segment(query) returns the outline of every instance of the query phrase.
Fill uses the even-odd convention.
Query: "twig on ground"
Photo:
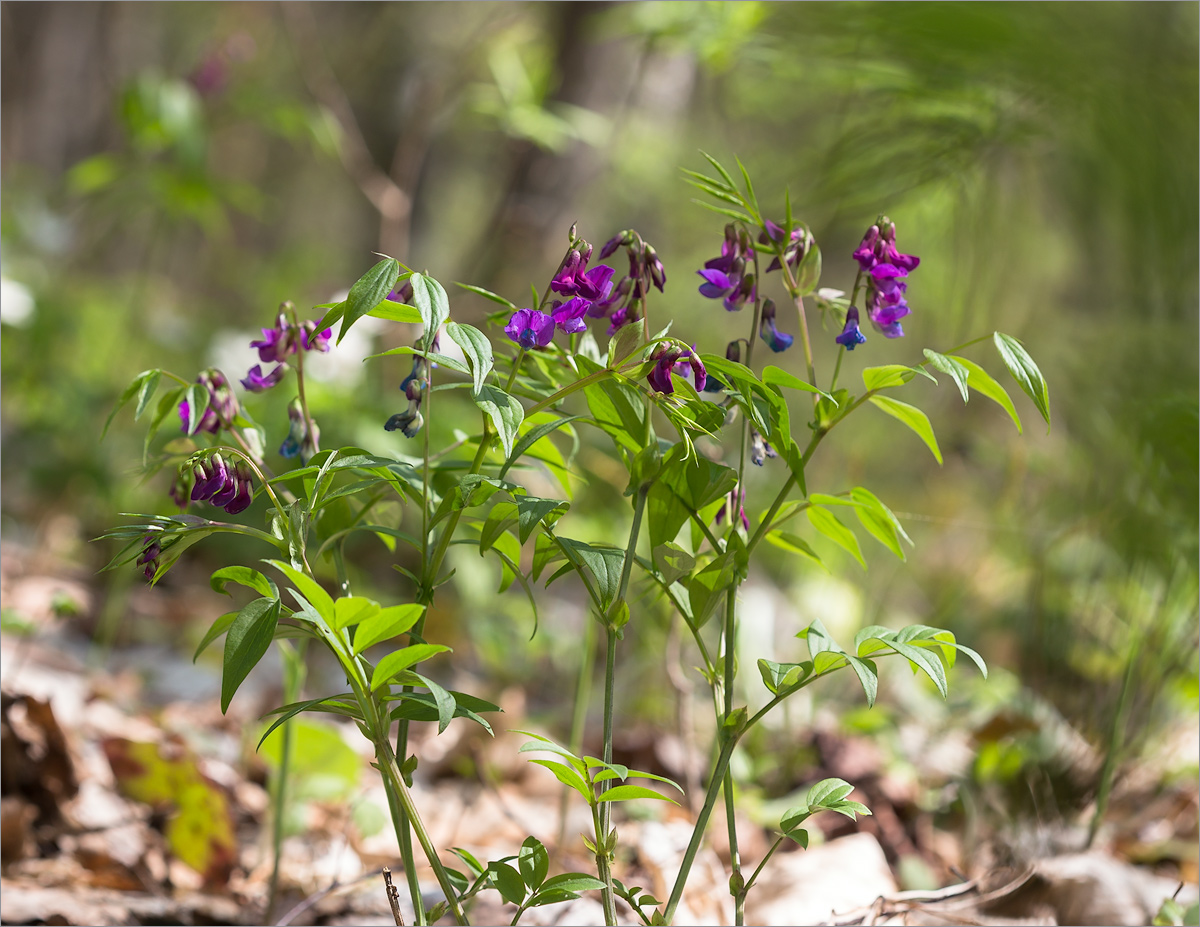
[[[388,900],[393,916],[396,927],[406,927],[399,904],[399,893],[392,880],[390,868],[383,867],[382,872]]]

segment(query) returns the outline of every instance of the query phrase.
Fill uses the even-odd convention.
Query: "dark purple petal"
[[[890,339],[898,338],[904,336],[903,330],[899,322],[891,322],[893,323],[876,326],[878,331],[886,337]]]
[[[330,349],[329,342],[333,335],[331,327],[320,332],[316,331],[316,321],[310,321],[305,324],[301,331],[301,339],[305,350],[315,350],[326,354]]]
[[[586,323],[582,320],[591,308],[592,302],[580,297],[575,297],[551,311],[551,316],[555,323],[564,333],[578,333],[586,331]]]
[[[232,501],[228,502],[224,507],[225,511],[229,514],[237,514],[246,509],[252,503],[252,483],[247,479],[239,479],[236,494]]]
[[[577,294],[590,301],[605,298],[611,285],[610,281],[615,272],[613,268],[606,265],[599,265],[585,273],[576,275]]]
[[[552,316],[533,309],[522,309],[514,312],[505,328],[505,332],[510,338],[524,349],[529,350],[536,346],[546,346],[553,337],[555,324]]]

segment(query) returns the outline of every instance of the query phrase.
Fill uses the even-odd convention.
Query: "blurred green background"
[[[1001,714],[1063,719],[1102,755],[1133,761],[1197,709],[1198,414],[1197,243],[1197,6],[1192,3],[413,3],[393,4],[2,4],[2,523],[4,541],[35,550],[50,546],[91,573],[114,552],[89,542],[126,512],[169,512],[166,475],[138,483],[142,433],[126,410],[101,444],[99,432],[118,393],[139,370],[161,365],[187,377],[211,362],[238,378],[251,359],[246,343],[287,298],[306,308],[342,292],[384,252],[442,279],[483,285],[518,302],[557,265],[570,223],[597,245],[622,228],[637,228],[665,261],[669,284],[652,311],[700,349],[719,353],[746,323],[697,295],[694,271],[719,250],[723,220],[693,204],[678,168],[705,169],[699,150],[748,166],[765,209],[782,220],[784,187],[824,251],[824,286],[851,288],[854,246],[880,211],[897,221],[901,250],[921,256],[903,341],[875,337],[847,359],[844,382],[868,365],[907,362],[997,328],[1022,339],[1048,378],[1055,425],[1048,436],[1026,398],[1013,390],[1026,430],[1020,437],[999,407],[925,382],[908,388],[934,422],[946,460],[941,469],[899,425],[863,416],[815,464],[809,485],[867,484],[902,515],[917,546],[905,565],[870,551],[870,573],[832,552],[833,575],[800,569],[773,550],[756,567],[746,656],[794,657],[793,632],[817,616],[841,632],[859,623],[924,622],[953,629],[997,669],[989,686],[960,677],[960,701],[924,712],[949,728]],[[466,555],[442,609],[459,660],[495,685],[521,684],[550,702],[568,685],[583,617],[553,596],[536,639],[521,594],[493,595],[495,577]],[[411,332],[375,328],[324,357],[311,398],[326,448],[349,442],[387,453],[416,453],[381,424],[401,406],[402,363],[358,360],[411,338]],[[1030,800],[1029,769],[1053,769],[1037,726],[1016,722],[976,738],[975,784],[1011,802]],[[626,678],[664,681],[627,688],[626,718],[671,725],[673,696],[660,668],[665,625],[649,618],[625,646]],[[578,466],[593,488],[570,515],[602,537],[624,485],[585,446]],[[365,542],[355,553],[356,579],[382,597],[399,593],[388,552]],[[93,615],[123,618],[132,575],[103,574]],[[287,396],[270,395],[253,408],[279,441]],[[432,424],[435,444],[476,423],[467,407]],[[490,304],[464,293],[453,298],[455,316],[481,325]],[[203,543],[180,564],[201,576],[226,560]],[[1091,768],[1066,801],[1083,807],[1094,798],[1099,772]],[[873,721],[847,716],[866,731],[907,710],[883,699]],[[817,333],[817,369],[830,370],[834,330]],[[118,642],[162,633],[121,619]],[[799,348],[780,362],[799,374]],[[993,354],[971,354],[1000,376]]]

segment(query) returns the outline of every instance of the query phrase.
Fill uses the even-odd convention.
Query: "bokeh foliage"
[[[163,476],[136,488],[127,471],[141,457],[140,436],[127,415],[97,444],[111,402],[136,371],[161,364],[187,376],[270,322],[278,302],[324,303],[386,252],[442,278],[481,285],[516,299],[554,267],[572,220],[594,242],[632,226],[654,243],[668,268],[667,294],[652,311],[676,320],[674,333],[718,354],[739,323],[696,295],[693,271],[717,249],[721,221],[692,205],[677,168],[700,166],[697,148],[744,160],[762,192],[787,188],[825,253],[824,285],[850,289],[852,249],[877,212],[888,212],[923,265],[911,299],[923,343],[948,346],[995,327],[1022,337],[1050,379],[1056,429],[1043,436],[1027,403],[1021,440],[996,408],[962,407],[948,387],[926,399],[947,459],[938,471],[901,428],[857,426],[847,476],[907,501],[916,551],[904,568],[880,567],[865,581],[847,557],[839,584],[851,623],[920,620],[950,628],[1016,674],[1102,745],[1142,740],[1165,718],[1196,707],[1197,497],[1197,12],[1195,4],[652,3],[215,5],[95,5],[107,29],[73,33],[41,5],[5,4],[5,146],[1,238],[5,278],[27,287],[35,306],[26,321],[2,312],[4,533],[30,536],[51,514],[71,513],[83,538],[97,536],[118,510],[167,510]],[[531,679],[548,666],[567,672],[582,612],[526,642],[530,625],[518,595],[499,598],[462,563],[458,614],[443,616],[474,643],[475,660],[506,682]],[[403,439],[382,432],[404,369],[375,362],[332,372],[311,397],[326,442],[405,452]],[[69,41],[102,79],[70,110],[47,117],[48,42],[16,42],[38,28]],[[799,576],[769,557],[760,568],[810,621],[826,578]],[[905,343],[873,338],[847,368],[912,360]],[[393,583],[387,551],[362,549],[355,560],[365,582]],[[578,475],[602,487],[612,476],[583,448]],[[632,695],[629,709],[665,722],[660,696]],[[602,526],[624,486],[614,485],[590,514]],[[644,660],[653,661],[666,631],[646,631]],[[833,360],[833,330],[820,343],[818,361]],[[447,437],[461,424],[451,416],[430,425]],[[396,346],[402,336],[379,333],[375,350]],[[258,417],[283,420],[282,402]]]

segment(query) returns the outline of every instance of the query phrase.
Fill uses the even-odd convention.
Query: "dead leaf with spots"
[[[201,874],[208,889],[225,887],[235,863],[237,851],[231,811],[226,795],[220,787],[201,773],[194,757],[179,743],[140,743],[110,737],[101,743],[122,794],[134,800],[170,810],[165,832],[168,845],[177,858]]]

